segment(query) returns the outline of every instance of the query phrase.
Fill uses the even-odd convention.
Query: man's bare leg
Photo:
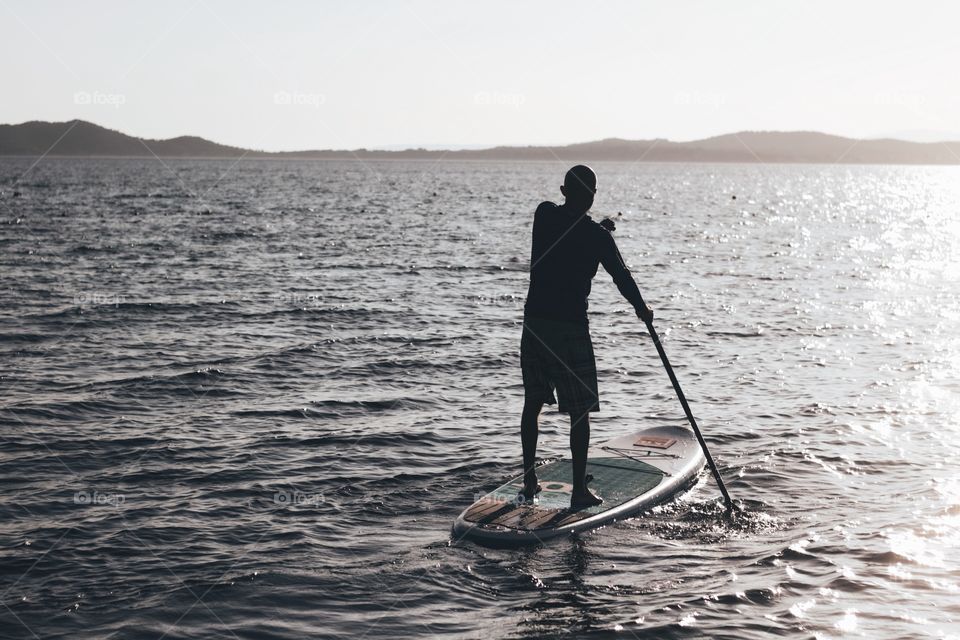
[[[601,504],[603,500],[596,496],[587,488],[586,473],[586,466],[590,435],[589,420],[589,411],[579,415],[571,414],[570,444],[572,456],[573,478],[573,490],[571,501],[571,508],[582,508]]]
[[[537,492],[538,482],[535,469],[536,463],[536,455],[538,436],[538,419],[544,402],[525,400],[521,418],[521,436],[523,456],[523,463],[524,487],[522,492],[526,500],[532,500]]]

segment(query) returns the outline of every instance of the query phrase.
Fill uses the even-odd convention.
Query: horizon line
[[[423,151],[484,151],[497,149],[558,148],[612,141],[631,142],[663,142],[686,144],[707,141],[728,136],[737,136],[743,134],[812,134],[840,138],[853,141],[891,141],[922,145],[952,144],[960,142],[960,132],[955,139],[916,140],[894,137],[896,133],[869,137],[859,137],[811,129],[744,129],[690,139],[673,139],[665,137],[641,138],[627,138],[615,136],[562,143],[488,143],[460,144],[428,143],[411,146],[403,144],[390,144],[334,148],[305,148],[286,150],[273,150],[240,146],[218,142],[202,135],[192,134],[182,134],[165,138],[149,138],[111,128],[92,121],[79,118],[73,118],[69,120],[57,121],[33,119],[17,123],[0,123],[0,127],[6,126],[14,127],[32,124],[58,124],[83,123],[142,140],[162,142],[193,138],[222,146],[235,148],[250,152],[272,154],[295,154],[299,153],[368,151],[392,153]]]

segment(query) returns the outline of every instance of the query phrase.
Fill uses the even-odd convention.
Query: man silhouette
[[[521,421],[524,483],[520,496],[528,502],[540,491],[535,470],[539,415],[544,403],[555,404],[554,389],[559,400],[558,411],[569,414],[571,422],[570,441],[573,471],[572,510],[592,506],[603,502],[587,488],[586,462],[589,443],[589,413],[599,410],[595,357],[589,332],[587,309],[592,280],[601,264],[612,277],[622,295],[631,303],[639,317],[648,323],[653,317],[621,256],[611,233],[612,222],[597,223],[588,214],[596,195],[597,177],[591,168],[578,164],[566,173],[561,192],[566,198],[562,206],[546,201],[539,205],[534,216],[529,288],[524,310],[524,324],[521,342],[521,364],[525,398]]]

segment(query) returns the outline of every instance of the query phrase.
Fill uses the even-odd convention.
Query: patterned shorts
[[[564,321],[530,317],[525,317],[521,342],[521,367],[526,400],[555,404],[554,389],[559,400],[558,411],[578,415],[599,410],[596,363],[588,326]]]

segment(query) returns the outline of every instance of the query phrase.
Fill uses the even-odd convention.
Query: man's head
[[[561,186],[561,192],[565,196],[567,205],[582,212],[588,211],[592,206],[597,188],[597,176],[591,168],[585,165],[576,165],[566,173],[563,186]]]

